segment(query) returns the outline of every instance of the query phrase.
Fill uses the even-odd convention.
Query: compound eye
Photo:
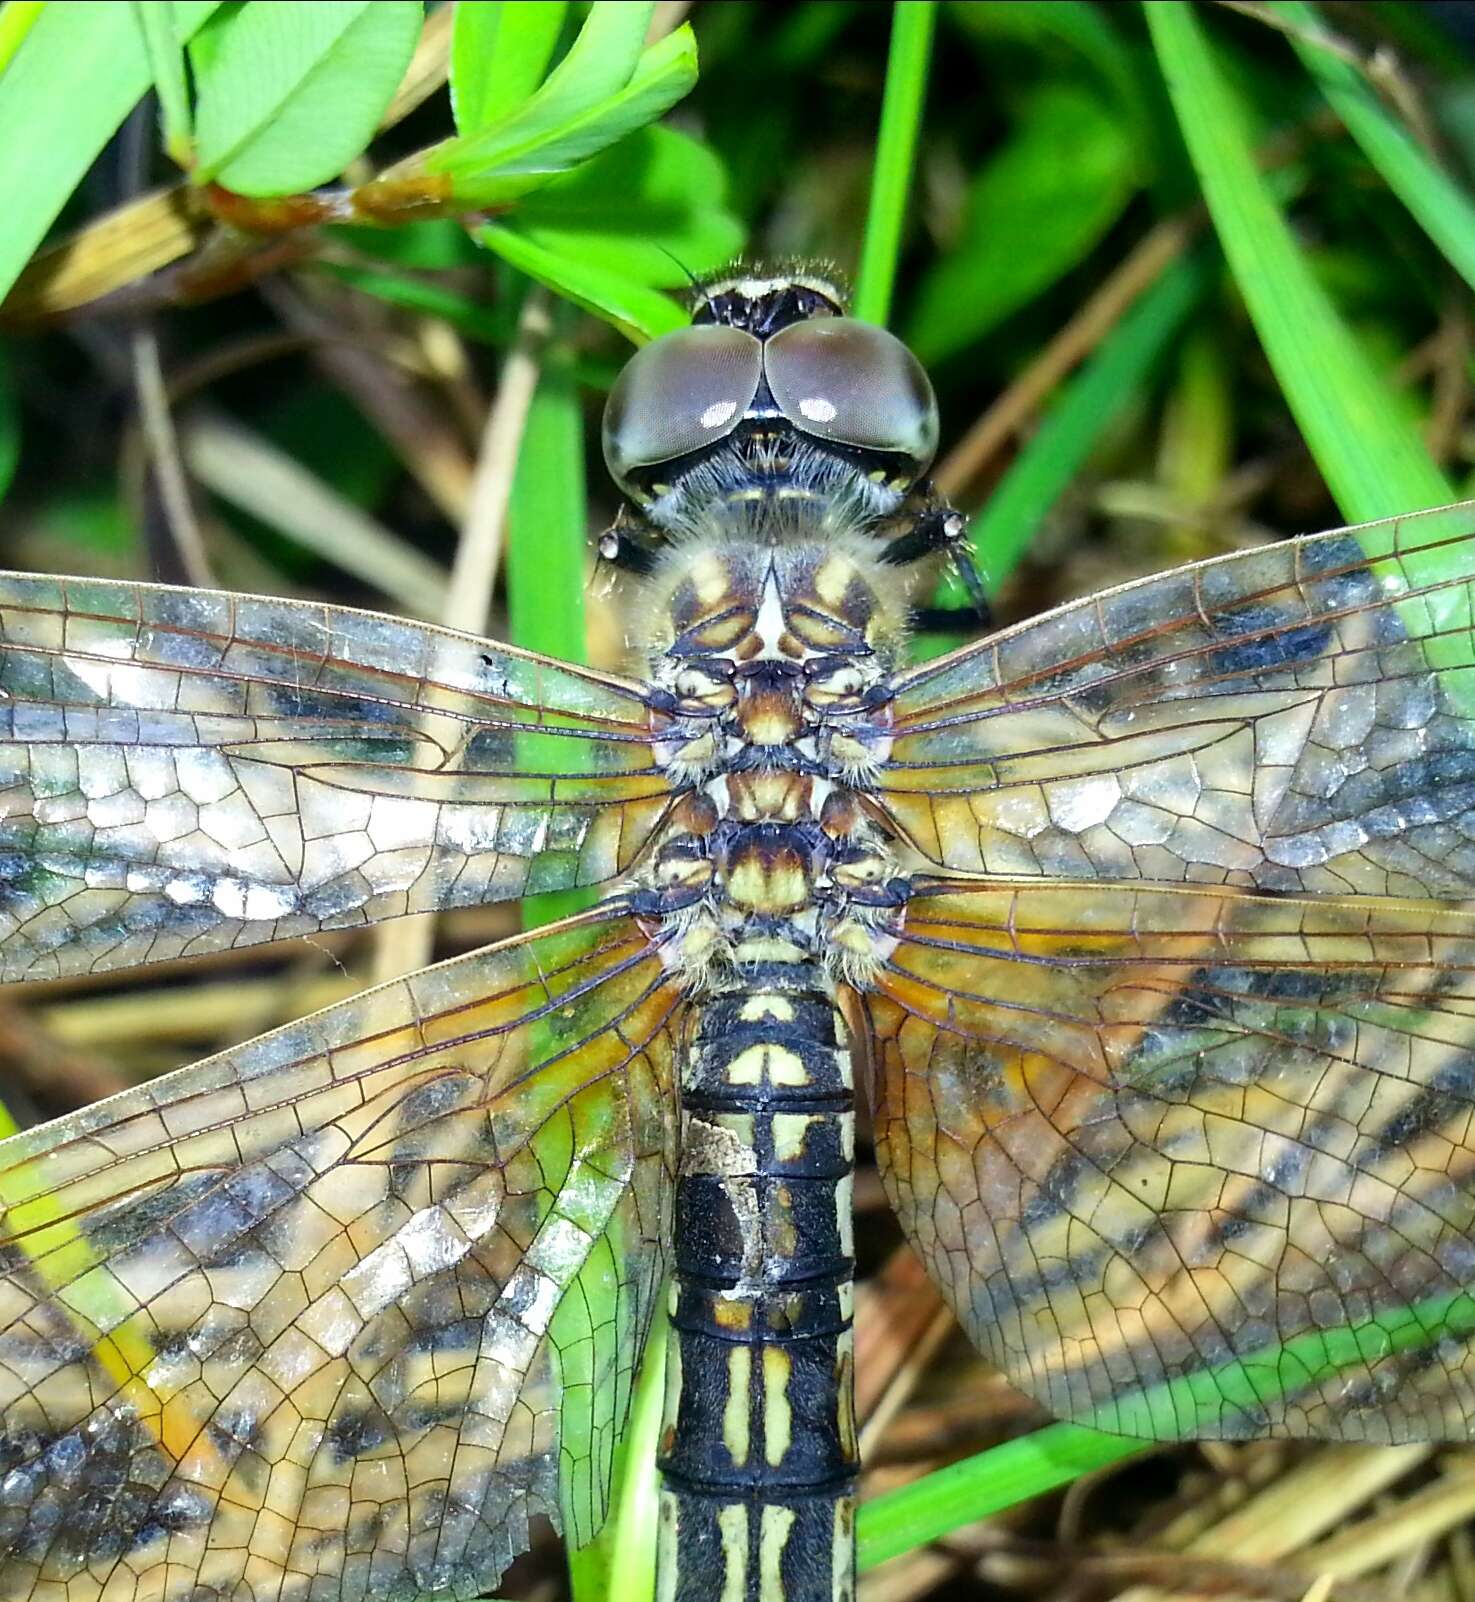
[[[932,386],[922,366],[903,343],[885,330],[846,317],[825,317],[795,323],[771,337],[764,347],[765,372],[774,398],[786,418],[804,433],[840,444],[905,456],[920,475],[934,455],[938,438],[938,414]]]
[[[646,345],[625,366],[610,393],[603,416],[603,446],[606,463],[615,482],[635,500],[642,497],[629,481],[632,474],[690,453],[725,437],[739,425],[753,400],[762,377],[762,346],[750,333],[726,326],[700,326],[677,330]]]

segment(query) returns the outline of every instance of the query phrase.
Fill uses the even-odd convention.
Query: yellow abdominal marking
[[[771,1467],[779,1467],[788,1455],[792,1442],[792,1410],[786,1393],[793,1368],[787,1351],[780,1347],[766,1346],[763,1350],[765,1458]]]
[[[747,1580],[747,1509],[742,1503],[725,1505],[718,1515],[718,1524],[723,1546],[723,1583],[719,1602],[742,1602]]]
[[[765,1602],[784,1602],[785,1592],[781,1569],[782,1558],[796,1515],[792,1508],[769,1505],[763,1508],[760,1535],[760,1593]]]
[[[733,1346],[728,1357],[727,1396],[723,1414],[723,1441],[735,1466],[744,1466],[748,1461],[751,1447],[749,1394],[751,1378],[751,1349],[745,1345]]]

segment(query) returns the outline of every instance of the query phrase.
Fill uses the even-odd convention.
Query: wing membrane
[[[651,761],[649,715],[638,686],[477,639],[368,612],[222,593],[0,574],[0,978],[36,978],[97,970],[609,879],[630,861],[660,816],[668,788]]]
[[[481,1595],[525,1544],[527,1517],[544,1511],[586,1540],[602,1518],[609,1465],[663,1266],[674,1142],[673,1036],[681,1005],[657,956],[628,917],[596,913],[416,974],[0,1146],[0,1467],[0,1593],[19,1602],[169,1602],[250,1594],[297,1602],[325,1596]]]
[[[971,872],[1252,885],[1288,892],[1455,896],[1475,895],[1475,675],[1470,672],[1475,509],[1468,505],[1256,549],[1107,591],[911,671],[896,686],[892,756],[877,780],[881,803],[930,861]]]
[[[1165,1438],[1277,1434],[1381,1441],[1475,1435],[1475,1029],[1475,911],[1425,902],[1274,898],[1223,890],[1055,884],[939,885],[910,902],[901,939],[859,1006],[874,1058],[878,1160],[905,1227],[975,1342],[1050,1410],[1115,1432]]]

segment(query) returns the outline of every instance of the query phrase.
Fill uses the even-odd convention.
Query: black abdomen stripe
[[[767,974],[754,990],[715,996],[702,1007],[683,1073],[683,1149],[676,1201],[676,1254],[662,1449],[660,1602],[849,1602],[857,1449],[853,1418],[851,1181],[853,1166],[853,1087],[843,1028],[817,968],[797,966]]]

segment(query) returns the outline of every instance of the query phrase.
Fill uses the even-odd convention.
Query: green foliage
[[[453,113],[459,134],[468,135],[489,128],[531,96],[545,75],[564,26],[568,8],[564,0],[488,0],[485,4],[459,5],[454,13],[449,82]]]
[[[936,262],[922,281],[905,334],[922,361],[934,363],[965,349],[1076,266],[1120,215],[1135,186],[1136,155],[1130,129],[1101,94],[1083,84],[1044,84],[1020,104],[1010,138],[978,172],[969,185],[958,249]]]
[[[70,5],[48,5],[34,20],[0,79],[0,212],[6,224],[0,232],[0,298],[6,293],[93,162],[152,81],[149,58],[133,7],[102,0],[76,0]],[[173,7],[174,33],[187,39],[215,9],[215,0],[182,0]]]
[[[224,20],[217,48],[196,59],[198,100],[193,175],[196,181],[215,181],[239,194],[256,197],[290,194],[329,181],[365,149],[407,66],[420,30],[422,8],[417,0],[319,0],[311,5],[280,5],[254,0]]]

